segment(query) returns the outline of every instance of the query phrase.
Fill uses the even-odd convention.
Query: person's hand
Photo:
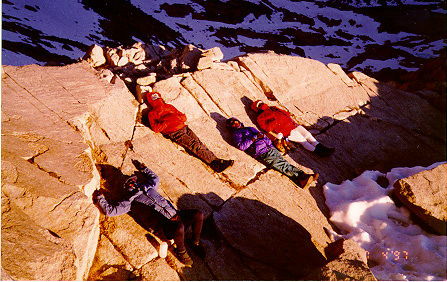
[[[137,160],[132,159],[132,163],[135,167],[135,168],[139,170],[143,170],[146,167],[144,163],[140,162]]]

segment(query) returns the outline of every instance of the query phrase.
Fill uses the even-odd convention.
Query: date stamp
[[[382,252],[382,256],[387,260],[390,259],[394,261],[404,260],[408,260],[409,253],[406,251],[399,251],[395,250],[397,251],[390,251]],[[370,258],[370,254],[367,250],[366,253],[367,259],[369,259]]]

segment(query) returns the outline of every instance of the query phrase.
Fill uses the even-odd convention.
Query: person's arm
[[[94,202],[100,209],[104,214],[110,217],[117,216],[125,214],[130,211],[132,201],[143,192],[139,191],[138,191],[128,199],[125,199],[119,202],[115,205],[110,204],[105,198],[104,195],[99,192],[93,194],[93,198]]]
[[[258,116],[257,121],[259,126],[263,131],[268,132],[273,131],[274,129],[275,120],[275,116],[271,113],[267,115],[265,112]]]
[[[288,121],[292,123],[292,124],[296,126],[298,125],[292,118],[289,112],[286,111],[279,108],[277,108],[275,107],[277,111],[279,111],[282,115],[286,117]]]
[[[253,143],[256,140],[257,136],[256,132],[252,131],[247,128],[246,130],[251,134],[246,135],[242,133],[244,133],[244,131],[238,131],[234,133],[234,142],[237,148],[243,151],[244,151],[250,147]]]
[[[160,120],[159,113],[155,110],[150,110],[148,114],[148,119],[152,130],[157,133],[162,132],[167,126],[167,125],[161,118]]]
[[[156,174],[143,163],[138,161],[139,160],[132,160],[132,162],[136,169],[137,169],[143,173],[144,173],[147,178],[148,182],[143,185],[142,185],[146,191],[146,193],[148,188],[152,188],[156,190],[158,189],[160,180],[159,176]]]
[[[178,109],[171,105],[173,109],[173,111],[177,114],[179,121],[184,122],[188,121],[187,120],[186,115],[178,110]]]

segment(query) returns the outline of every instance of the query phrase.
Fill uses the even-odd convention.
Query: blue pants
[[[291,178],[298,178],[302,177],[305,173],[303,171],[287,162],[276,148],[270,148],[270,150],[258,156],[257,159],[264,163],[268,167],[272,168],[278,171]]]

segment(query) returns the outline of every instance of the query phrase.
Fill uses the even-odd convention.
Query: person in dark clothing
[[[263,163],[268,167],[272,168],[282,173],[287,176],[300,187],[304,189],[308,188],[312,182],[318,179],[318,173],[314,174],[307,174],[298,168],[292,165],[283,158],[281,154],[273,145],[271,140],[266,136],[253,127],[245,127],[240,121],[235,118],[231,118],[227,120],[227,126],[232,133],[233,141],[236,147],[257,159]]]
[[[221,172],[233,165],[234,161],[232,160],[224,160],[216,157],[214,153],[205,146],[191,129],[185,124],[186,120],[186,116],[175,108],[173,105],[165,103],[158,92],[148,92],[145,101],[151,108],[148,115],[149,124],[154,132],[160,132],[167,138],[179,144],[211,167],[215,172]]]
[[[159,177],[142,163],[136,160],[132,160],[133,165],[145,176],[142,180],[135,174],[129,177],[125,182],[123,188],[127,191],[122,199],[114,203],[107,201],[103,194],[99,190],[95,190],[93,194],[93,201],[105,215],[112,217],[128,213],[138,222],[152,230],[163,240],[174,239],[176,246],[174,250],[180,261],[187,266],[191,266],[193,262],[191,258],[186,251],[184,243],[185,237],[185,228],[192,225],[193,237],[193,246],[198,247],[200,240],[200,236],[203,224],[203,213],[199,210],[195,209],[183,210],[177,211],[171,203],[157,192],[159,185]]]
[[[301,125],[297,124],[291,117],[289,113],[277,107],[271,107],[259,100],[253,102],[251,108],[258,114],[257,121],[260,128],[274,138],[275,146],[284,153],[290,148],[290,142],[295,142],[299,144],[309,151],[314,152],[317,156],[326,157],[332,155],[336,149],[327,147],[317,141],[308,130]]]

